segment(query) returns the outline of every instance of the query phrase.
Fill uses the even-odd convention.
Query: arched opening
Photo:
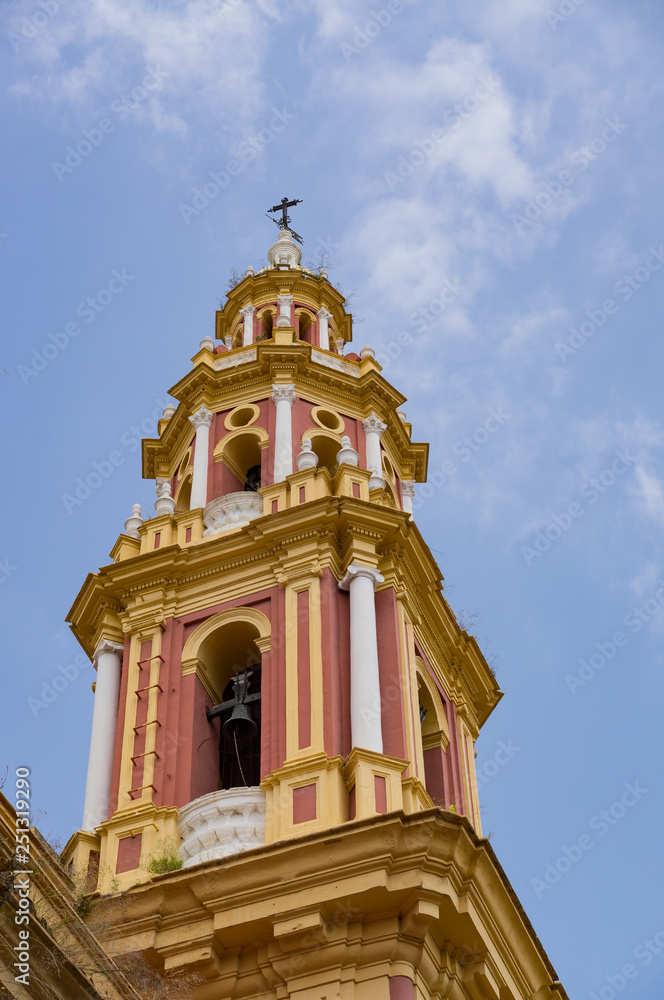
[[[180,479],[175,497],[176,503],[176,511],[178,512],[190,510],[190,501],[193,478],[193,474],[190,470],[181,481]]]
[[[316,427],[305,433],[304,437],[308,437],[311,441],[312,449],[318,457],[318,468],[326,467],[332,477],[335,474],[338,468],[336,456],[342,446],[340,437],[330,432],[326,432]]]
[[[249,621],[232,621],[216,630],[204,640],[199,649],[198,656],[201,667],[209,680],[215,702],[207,711],[208,720],[219,719],[219,789],[259,786],[260,780],[261,716],[261,654],[256,643],[259,633],[257,626]]]
[[[418,657],[417,683],[418,691],[420,734],[425,773],[425,787],[436,805],[446,807],[445,767],[444,753],[449,743],[449,731],[441,697],[423,662]]]
[[[255,492],[260,488],[262,480],[261,470],[263,449],[266,445],[268,440],[267,432],[262,428],[257,427],[237,428],[239,429],[223,437],[215,449],[214,497],[224,496],[230,493],[245,491]]]
[[[295,310],[295,315],[298,321],[298,336],[300,340],[312,344],[314,343],[315,327],[315,323],[314,316],[305,309],[301,308]]]
[[[220,612],[203,622],[188,638],[182,653],[182,676],[195,675],[197,715],[193,721],[197,751],[192,762],[192,787],[197,793],[193,798],[222,789],[256,787],[260,783],[261,711],[261,689],[262,655],[270,649],[270,622],[263,613],[253,608],[241,607]]]
[[[240,322],[233,331],[231,338],[231,349],[242,347],[243,343],[243,331],[244,329],[243,322]]]
[[[330,320],[328,327],[329,346],[329,350],[334,353],[339,353],[337,347],[337,340],[339,335],[336,329]]]
[[[257,333],[256,340],[263,340],[272,338],[274,320],[276,315],[276,309],[273,307],[266,307],[257,314]]]
[[[393,465],[388,457],[383,453],[382,458],[383,476],[385,483],[385,491],[388,502],[394,509],[401,509],[397,499],[396,486],[396,476]]]

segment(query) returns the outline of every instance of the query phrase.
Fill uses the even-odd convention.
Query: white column
[[[362,422],[366,437],[366,454],[367,468],[372,474],[369,483],[369,489],[384,488],[385,484],[382,473],[380,438],[387,425],[379,420],[377,416],[373,413]]]
[[[276,406],[276,419],[273,482],[281,482],[293,472],[291,408],[295,399],[295,388],[293,384],[286,385],[273,385],[272,399]]]
[[[329,340],[329,320],[332,315],[325,308],[321,308],[318,312],[319,324],[319,348],[329,351],[330,347]]]
[[[82,826],[85,831],[92,831],[109,816],[116,727],[117,721],[123,646],[103,639],[95,651],[94,660],[97,669],[90,750]]]
[[[293,303],[293,299],[292,295],[278,295],[277,300],[279,308],[279,315],[276,321],[276,327],[292,327],[291,310]]]
[[[209,430],[213,415],[203,404],[194,415],[188,418],[196,430],[193,469],[193,477],[190,502],[190,509],[205,507],[207,500],[207,487],[209,440]]]
[[[403,510],[412,516],[413,510],[413,501],[415,493],[415,481],[401,480],[402,506]]]
[[[351,564],[338,587],[350,591],[350,664],[351,686],[351,741],[353,746],[383,754],[380,688],[374,591],[377,584],[382,583],[384,578],[377,570],[357,564]]]
[[[254,340],[254,318],[255,308],[251,303],[240,311],[244,318],[243,335],[243,346],[246,347],[251,345]]]

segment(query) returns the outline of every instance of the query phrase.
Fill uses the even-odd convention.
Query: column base
[[[404,798],[402,790],[401,777],[410,762],[364,749],[355,746],[346,760],[345,767],[346,783],[349,795],[349,819],[361,819],[378,814],[387,813],[404,809]]]

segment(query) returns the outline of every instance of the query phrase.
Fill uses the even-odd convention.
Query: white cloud
[[[145,0],[78,0],[60,11],[19,53],[19,75],[11,91],[18,98],[30,98],[58,108],[67,120],[106,112],[111,101],[138,84],[150,69],[163,76],[163,85],[140,109],[156,129],[187,133],[189,120],[214,120],[217,127],[248,126],[262,109],[264,96],[261,79],[261,56],[266,47],[268,19],[272,16],[271,6],[263,2],[257,7],[246,0],[191,0],[176,6],[158,6]],[[7,26],[11,30],[20,31],[21,18],[17,14]]]

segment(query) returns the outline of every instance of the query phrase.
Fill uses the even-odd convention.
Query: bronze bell
[[[224,738],[233,739],[236,735],[238,742],[245,742],[252,738],[256,733],[258,728],[255,722],[251,717],[249,708],[243,703],[239,703],[233,708],[231,716],[227,719],[223,725]]]

